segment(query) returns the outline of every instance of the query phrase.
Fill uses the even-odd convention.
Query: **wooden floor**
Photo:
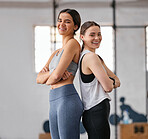
[[[41,133],[43,134],[39,134],[39,139],[51,139],[50,133]]]

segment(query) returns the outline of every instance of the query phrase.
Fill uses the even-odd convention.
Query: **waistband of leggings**
[[[63,86],[62,86],[58,88],[52,89],[50,90],[49,97],[49,101],[52,101],[62,97],[72,95],[77,94],[77,92],[73,84],[68,84]]]
[[[85,109],[85,113],[88,113],[94,110],[95,109],[100,108],[98,107],[102,107],[102,105],[104,105],[108,103],[109,105],[110,99],[108,98],[104,98],[103,100],[95,105],[88,109]]]

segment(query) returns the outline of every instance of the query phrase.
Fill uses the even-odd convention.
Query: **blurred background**
[[[36,84],[36,78],[37,74],[45,64],[52,52],[61,46],[61,39],[57,32],[56,27],[57,15],[62,9],[69,8],[74,8],[81,14],[82,23],[91,19],[101,25],[102,36],[103,38],[101,45],[97,52],[104,60],[106,64],[119,78],[121,82],[121,87],[111,92],[110,95],[112,100],[111,103],[110,121],[111,131],[111,139],[120,139],[120,132],[119,128],[120,124],[124,123],[124,116],[127,116],[129,119],[128,123],[147,123],[148,107],[148,47],[148,0],[78,0],[0,0],[0,139],[38,139],[41,133],[45,133],[44,124],[48,119],[50,106],[49,105],[49,86],[41,85]],[[81,124],[81,139],[87,139],[87,135]],[[75,82],[75,86],[79,93],[79,86],[76,75]],[[76,37],[81,44],[78,30]]]

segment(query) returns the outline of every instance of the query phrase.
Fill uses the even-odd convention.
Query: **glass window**
[[[100,55],[103,59],[105,63],[110,70],[114,72],[114,65],[115,67],[114,62],[114,52],[113,37],[113,28],[110,26],[103,26],[102,28],[101,26],[102,41],[100,45],[99,49],[97,49],[96,53]]]
[[[50,26],[35,26],[34,30],[35,34],[35,72],[39,72],[43,67],[46,63],[50,56],[54,50],[62,47],[62,37],[58,34],[58,30],[56,28],[56,34],[54,34],[54,27]],[[107,66],[113,71],[114,71],[114,64],[113,66],[114,60],[114,56],[113,39],[113,28],[110,26],[103,26],[105,27],[101,27],[102,37],[102,41],[99,49],[97,49],[96,53],[100,55],[103,59]],[[82,43],[80,40],[80,31],[78,30],[75,37],[80,43],[80,44]],[[54,40],[54,36],[56,35],[56,40]],[[56,41],[56,44],[54,44],[54,41]]]

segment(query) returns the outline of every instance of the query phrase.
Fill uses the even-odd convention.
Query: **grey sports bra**
[[[57,66],[64,51],[64,49],[59,53],[57,52],[52,59],[49,65],[49,68],[50,74],[55,70]],[[67,70],[68,71],[72,73],[72,75],[75,75],[78,67],[78,64],[73,61],[72,61],[68,67]]]

